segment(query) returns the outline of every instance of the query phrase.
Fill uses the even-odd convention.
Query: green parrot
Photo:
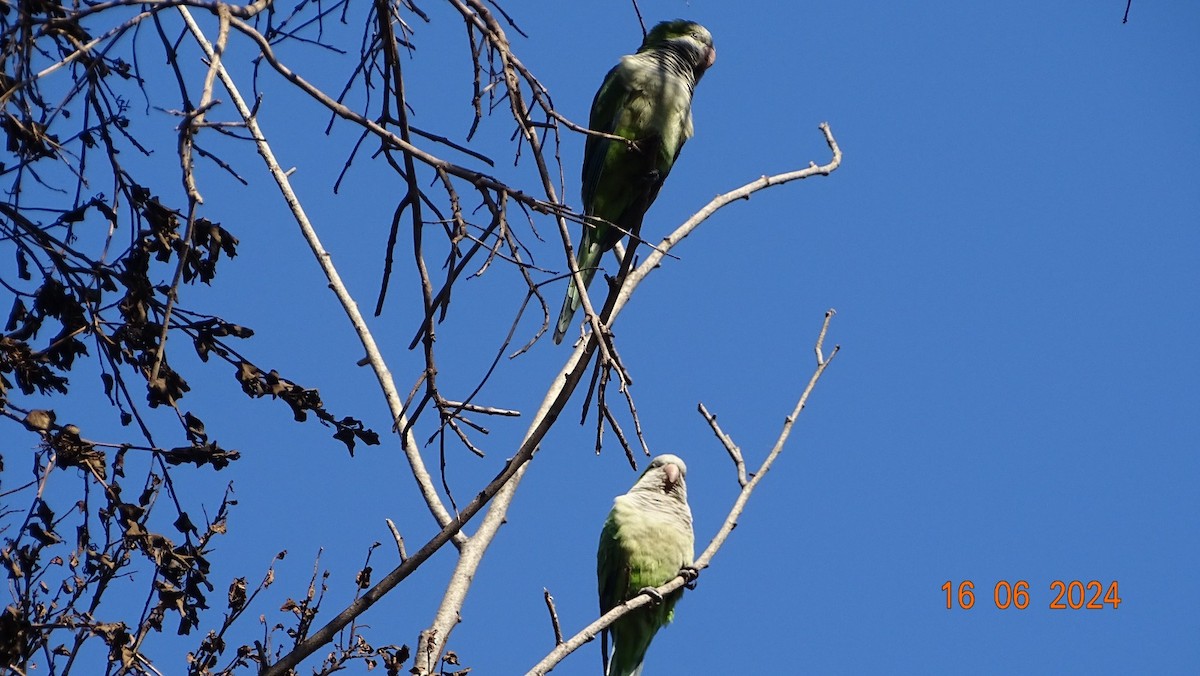
[[[638,235],[644,214],[652,204],[686,140],[693,135],[691,100],[696,83],[717,58],[710,32],[699,24],[683,20],[658,23],[646,36],[636,54],[623,56],[618,65],[608,72],[592,103],[589,123],[590,129],[630,139],[634,145],[588,134],[585,144],[581,194],[585,224],[575,257],[586,289],[590,285],[603,253],[611,249],[626,234]],[[582,300],[572,277],[553,338],[560,344]]]
[[[656,456],[628,493],[616,498],[602,530],[597,557],[599,603],[602,614],[639,594],[643,589],[661,586],[692,564],[694,553],[694,538],[685,482],[686,464],[674,454]],[[606,662],[606,676],[639,676],[644,656],[656,632],[672,620],[674,606],[682,594],[682,588],[661,599],[661,603],[641,607],[623,616],[606,629],[601,643]],[[610,660],[607,646],[609,633],[612,638],[613,649]]]

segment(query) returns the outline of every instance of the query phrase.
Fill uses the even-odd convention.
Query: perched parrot
[[[633,149],[626,143],[591,135],[586,138],[582,174],[582,205],[586,223],[575,255],[585,287],[589,286],[603,253],[611,249],[626,234],[638,235],[644,214],[652,204],[686,140],[693,135],[691,100],[696,83],[717,58],[710,32],[699,24],[683,20],[658,23],[646,36],[636,54],[623,56],[618,65],[608,72],[592,103],[589,125],[592,130],[633,140]],[[553,337],[560,344],[581,301],[572,277]]]
[[[616,497],[601,534],[597,558],[599,605],[602,614],[632,598],[645,588],[662,586],[692,564],[694,538],[685,482],[686,464],[676,455],[664,454],[656,457],[627,494]],[[641,673],[644,656],[656,632],[672,620],[674,607],[683,592],[681,588],[665,597],[659,603],[641,607],[621,617],[607,629],[601,645],[607,661],[605,676],[637,676]],[[610,659],[607,652],[607,635],[612,637],[613,650]]]

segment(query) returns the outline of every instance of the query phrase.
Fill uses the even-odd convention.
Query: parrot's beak
[[[679,484],[681,479],[680,472],[680,468],[674,464],[666,464],[663,469],[665,480],[665,488],[669,491]]]
[[[716,57],[716,51],[715,46],[709,47],[709,48],[705,66],[706,69],[710,67],[715,63]]]

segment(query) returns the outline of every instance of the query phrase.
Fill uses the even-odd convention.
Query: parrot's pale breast
[[[687,509],[686,505],[668,505],[668,499],[649,501],[638,495],[622,495],[614,500],[615,521],[619,524],[615,537],[621,549],[628,557],[632,592],[645,586],[659,586],[675,575],[681,567],[692,564],[693,552],[693,538],[690,526],[690,514],[678,513],[678,508]]]

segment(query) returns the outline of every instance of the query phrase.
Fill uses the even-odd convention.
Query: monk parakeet
[[[627,232],[637,236],[645,213],[655,199],[686,140],[693,135],[691,100],[696,83],[717,58],[711,35],[701,24],[683,20],[658,23],[646,36],[636,54],[623,56],[619,64],[609,71],[595,97],[590,111],[590,129],[630,139],[634,145],[591,135],[586,136],[581,193],[585,224],[575,257],[586,288],[590,284],[603,253],[611,249]],[[560,344],[581,301],[572,277],[553,337]]]
[[[601,534],[597,558],[599,605],[602,614],[635,596],[644,588],[661,586],[679,574],[682,568],[692,566],[694,539],[690,509],[687,502],[685,462],[675,455],[665,454],[655,457],[635,484],[626,494],[616,497]],[[606,676],[636,676],[641,673],[644,656],[656,632],[672,620],[674,607],[682,593],[681,589],[664,597],[661,603],[641,607],[621,617],[608,628],[601,646],[607,659],[607,634],[612,636],[613,650],[606,671]]]

